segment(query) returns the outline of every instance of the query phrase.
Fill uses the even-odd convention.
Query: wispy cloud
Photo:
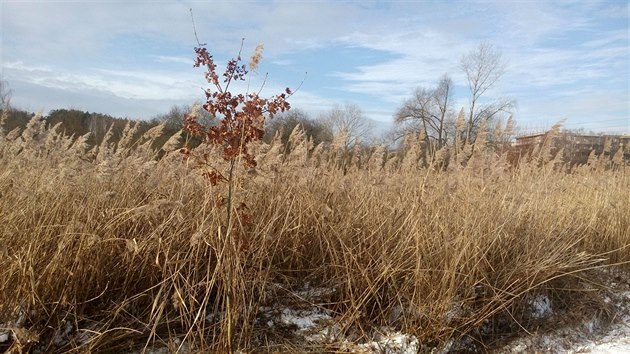
[[[488,93],[489,97],[511,96],[519,102],[516,118],[525,122],[539,122],[544,117],[570,115],[577,121],[587,121],[589,116],[599,115],[619,120],[630,115],[628,108],[628,4],[615,1],[538,1],[516,2],[492,1],[452,2],[432,1],[410,2],[341,2],[329,0],[306,2],[265,1],[261,2],[202,2],[185,0],[155,4],[148,2],[3,2],[2,77],[31,89],[14,93],[18,101],[34,100],[33,87],[48,88],[57,98],[62,92],[96,102],[85,93],[100,95],[123,107],[147,105],[163,100],[179,101],[200,98],[200,88],[207,86],[199,69],[192,69],[194,38],[189,10],[193,7],[199,40],[207,43],[220,64],[237,53],[242,36],[246,38],[244,53],[250,53],[259,42],[266,44],[262,72],[271,69],[268,85],[269,92],[299,83],[305,71],[309,71],[304,89],[292,97],[292,104],[315,114],[337,103],[354,101],[377,120],[388,120],[402,100],[418,86],[432,86],[443,73],[450,73],[456,85],[457,104],[465,104],[467,96],[464,77],[459,67],[460,57],[482,41],[493,43],[510,63],[502,81]],[[339,48],[350,49],[355,58],[340,57]],[[319,60],[300,62],[315,54]]]
[[[274,64],[280,66],[285,66],[292,65],[295,63],[291,60],[287,59],[278,59],[280,60],[275,60],[271,62]]]
[[[158,55],[154,55],[155,61],[158,63],[174,63],[183,64],[191,66],[194,61],[189,57],[181,56],[174,56]]]
[[[194,76],[183,77],[170,73],[157,73],[153,71],[144,71],[93,69],[88,72],[80,71],[71,71],[44,66],[29,66],[21,62],[11,62],[4,65],[5,75],[9,80],[13,79],[43,86],[72,92],[91,91],[97,91],[128,99],[145,99],[149,100],[162,99],[183,99],[187,97],[191,97],[195,87],[199,87],[198,82]]]

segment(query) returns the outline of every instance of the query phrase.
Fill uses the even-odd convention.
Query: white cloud
[[[174,56],[158,55],[154,55],[155,61],[158,63],[171,63],[184,64],[190,66],[194,63],[194,59],[193,61],[190,57],[180,56]]]
[[[193,75],[183,75],[175,73],[138,70],[116,70],[94,69],[86,71],[70,71],[66,69],[43,66],[29,66],[20,62],[12,62],[4,65],[6,80],[17,80],[52,88],[73,92],[90,91],[96,91],[127,99],[157,100],[162,99],[184,99],[191,96],[197,86],[199,88],[199,82]]]
[[[344,2],[330,1],[296,2],[279,1],[257,2],[202,2],[185,0],[176,2],[129,1],[59,2],[2,2],[3,58],[3,78],[70,93],[99,92],[107,99],[137,100],[139,105],[158,100],[181,100],[200,97],[200,87],[207,86],[199,70],[191,70],[193,56],[184,51],[195,45],[189,9],[193,7],[198,35],[218,58],[233,56],[238,50],[241,38],[246,37],[244,53],[250,53],[259,42],[265,43],[265,61],[292,70],[296,64],[284,55],[300,53],[306,48],[327,52],[331,45],[373,50],[391,54],[380,62],[365,64],[358,58],[354,67],[343,62],[319,70],[333,82],[324,88],[312,87],[291,97],[294,106],[315,112],[347,100],[348,93],[378,120],[389,119],[396,106],[418,86],[432,86],[442,74],[448,72],[459,87],[459,101],[465,101],[465,80],[459,68],[459,58],[481,41],[489,41],[502,50],[509,63],[507,74],[496,88],[487,93],[491,96],[511,95],[519,101],[519,115],[525,120],[534,120],[547,110],[557,116],[564,112],[581,117],[603,110],[591,97],[615,96],[614,100],[604,100],[610,107],[609,112],[628,112],[628,28],[610,25],[628,18],[628,4],[592,1],[558,2],[477,1],[469,3],[447,3],[436,1],[408,2]],[[282,87],[269,82],[268,93]],[[16,90],[16,96],[30,94]]]

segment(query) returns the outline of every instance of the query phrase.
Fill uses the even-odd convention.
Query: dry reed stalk
[[[557,168],[539,168],[536,161],[509,169],[502,158],[468,145],[458,152],[461,163],[466,152],[483,155],[483,176],[469,169],[401,169],[394,153],[385,160],[385,147],[376,148],[365,165],[349,166],[345,175],[334,162],[277,165],[276,178],[253,178],[239,171],[248,190],[235,189],[247,197],[252,224],[239,217],[234,221],[246,230],[247,243],[227,242],[223,208],[216,198],[222,187],[211,188],[179,159],[165,158],[147,166],[147,174],[137,172],[154,154],[149,147],[156,134],[150,134],[143,150],[132,151],[124,158],[81,159],[86,147],[77,139],[70,149],[46,150],[46,139],[35,139],[29,144],[1,139],[0,152],[19,144],[20,155],[0,154],[0,307],[0,324],[18,320],[20,312],[27,315],[17,330],[37,335],[40,342],[22,346],[24,350],[37,349],[50,352],[150,349],[166,338],[177,338],[199,351],[219,351],[225,348],[226,306],[233,309],[230,315],[235,349],[272,348],[284,334],[255,324],[260,307],[314,306],[292,294],[307,283],[316,288],[335,289],[316,305],[332,311],[342,333],[358,337],[384,325],[416,335],[422,343],[442,343],[459,334],[474,335],[490,323],[511,331],[538,326],[541,320],[527,315],[528,300],[544,293],[555,304],[585,298],[581,287],[589,269],[629,261],[630,208],[626,199],[630,176],[621,170],[606,169],[604,163],[568,174]],[[266,150],[261,148],[258,169],[266,170],[280,154],[274,144]],[[111,177],[99,180],[99,165],[109,160],[123,167],[110,170]],[[65,161],[76,173],[65,175],[54,161]],[[330,152],[322,145],[308,159],[315,160]],[[63,333],[71,323],[66,340],[54,342],[55,333]],[[101,151],[116,147],[108,138]],[[290,295],[279,296],[276,289],[282,287]],[[490,344],[492,336],[475,338]],[[295,140],[298,147],[307,145],[302,139]],[[438,150],[433,164],[442,160]],[[371,183],[375,173],[381,183]]]
[[[407,134],[404,138],[403,145],[405,152],[402,158],[401,164],[400,168],[402,172],[408,173],[416,170],[419,166],[419,162],[421,155],[421,145],[423,142],[422,136],[419,137],[417,134],[410,133],[412,134]]]
[[[383,167],[384,158],[386,153],[386,149],[384,145],[379,145],[373,148],[367,163],[367,169],[372,173],[376,173],[382,169]]]
[[[173,152],[179,150],[182,146],[182,140],[183,130],[180,130],[175,133],[166,141],[162,147],[162,150],[168,153]]]

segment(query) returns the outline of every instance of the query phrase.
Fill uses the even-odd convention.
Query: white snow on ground
[[[350,353],[373,354],[416,354],[420,348],[420,342],[416,337],[396,331],[390,328],[382,328],[375,334],[371,340],[361,343],[354,343],[346,339],[341,332],[339,325],[334,323],[333,313],[321,307],[313,306],[302,308],[288,308],[276,303],[274,307],[261,307],[260,311],[265,314],[263,322],[272,327],[278,324],[295,327],[294,334],[311,343],[336,343]],[[313,303],[334,293],[335,288],[320,288],[312,287],[308,285],[293,292],[292,295],[302,300]],[[276,309],[279,305],[281,310]]]
[[[532,312],[532,317],[539,319],[548,317],[553,314],[551,304],[551,300],[547,296],[543,295],[538,295],[533,299],[529,302]]]
[[[609,354],[630,353],[630,337],[626,336],[625,338],[616,339],[610,342],[606,343],[599,344],[587,349],[581,351],[577,351],[574,353],[588,353],[605,354]]]
[[[599,324],[595,320],[584,323],[581,327],[567,328],[559,328],[549,333],[537,334],[530,336],[524,336],[513,341],[506,346],[498,350],[497,353],[530,353],[535,352],[577,354],[617,354],[630,353],[630,291],[615,294],[615,299],[606,298],[607,302],[613,302],[621,317],[603,333],[598,334]]]
[[[580,328],[561,328],[551,333],[523,337],[516,340],[504,348],[497,350],[498,353],[527,353],[536,352],[578,354],[583,353],[601,354],[624,353],[630,353],[630,291],[617,293],[605,299],[613,303],[622,317],[606,330],[606,334],[596,335],[601,325],[595,320],[585,323]],[[416,353],[421,349],[421,344],[416,337],[387,328],[379,328],[369,341],[361,343],[353,343],[344,338],[329,311],[316,307],[309,307],[302,309],[296,309],[284,308],[280,311],[279,318],[269,321],[297,327],[295,334],[304,336],[308,342],[329,343],[340,343],[347,352],[366,354],[407,354]],[[533,318],[544,319],[552,317],[554,313],[551,299],[544,295],[538,295],[529,301]],[[448,353],[450,347],[448,343],[442,348],[435,348],[437,352]],[[321,293],[328,293],[322,289]],[[301,296],[305,295],[302,291]]]
[[[607,331],[606,335],[601,338],[589,341],[588,343],[580,345],[570,352],[575,353],[590,353],[597,354],[630,353],[630,291],[621,294],[620,297],[624,302],[625,308],[623,309],[625,312],[620,322]]]
[[[280,318],[281,323],[285,325],[293,325],[298,327],[298,330],[306,330],[315,327],[319,321],[332,319],[330,318],[332,317],[323,310],[315,307],[304,309],[292,309],[286,308],[282,310]]]
[[[348,340],[343,334],[330,311],[318,306],[296,307],[288,307],[280,303],[276,303],[269,307],[261,307],[259,321],[271,328],[278,326],[289,327],[296,336],[314,344],[322,344],[335,343],[348,352],[366,354],[414,354],[425,348],[416,337],[385,327],[375,330],[369,339],[358,343]],[[620,317],[605,332],[601,334],[601,324],[595,319],[575,328],[559,328],[547,333],[524,336],[495,351],[497,353],[529,353],[534,352],[580,354],[584,353],[597,354],[630,353],[630,291],[623,292],[618,290],[604,299],[615,306]],[[554,315],[551,300],[542,294],[529,301],[533,318],[544,319]],[[13,340],[21,326],[21,322],[19,318],[15,323],[0,324],[0,344]],[[315,302],[318,297],[331,293],[334,289],[320,289],[307,287],[294,293],[297,297]],[[58,345],[64,344],[72,337],[77,338],[77,331],[73,330],[72,325],[69,321],[65,326],[56,333],[53,341]],[[153,354],[161,354],[177,350],[181,353],[188,353],[191,349],[175,337],[170,348],[152,348],[147,352]],[[434,352],[447,353],[454,342],[449,340],[442,348],[434,348]],[[208,316],[207,321],[217,320],[212,316]]]
[[[331,343],[336,342],[350,352],[355,353],[370,354],[374,353],[385,354],[414,354],[418,352],[420,345],[418,339],[413,336],[401,333],[389,328],[383,328],[375,335],[373,340],[359,344],[352,343],[345,339],[340,333],[339,327],[333,323],[333,319],[329,311],[316,307],[310,307],[301,309],[294,309],[284,308],[280,313],[279,318],[274,322],[297,327],[295,334],[304,336],[305,340],[312,343]]]
[[[367,343],[355,345],[358,350],[352,352],[369,353],[398,354],[416,354],[420,348],[419,340],[416,337],[389,330],[386,331],[375,340]]]

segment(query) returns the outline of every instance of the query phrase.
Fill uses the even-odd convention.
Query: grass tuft
[[[177,151],[180,134],[173,136],[162,150],[153,144],[160,136],[161,127],[148,131],[132,146],[134,126],[128,126],[119,142],[109,136],[91,151],[85,135],[69,142],[34,118],[22,134],[8,134],[0,140],[0,325],[0,334],[9,333],[11,339],[0,344],[0,349],[39,350],[47,352],[110,352],[148,349],[155,346],[196,351],[225,350],[228,326],[236,349],[261,351],[314,350],[291,340],[291,331],[272,330],[257,323],[261,310],[281,304],[294,308],[315,306],[331,314],[341,333],[359,342],[384,325],[416,336],[423,345],[439,346],[452,338],[472,338],[481,347],[490,345],[503,336],[535,328],[544,320],[530,309],[543,296],[561,307],[581,299],[589,306],[603,306],[601,313],[612,318],[611,310],[593,300],[592,292],[604,289],[591,275],[613,265],[624,275],[630,258],[630,178],[627,165],[618,157],[593,156],[588,165],[566,172],[544,147],[518,167],[508,166],[505,157],[480,144],[445,148],[426,158],[415,137],[407,137],[408,152],[395,155],[381,147],[360,151],[347,148],[341,135],[331,147],[315,146],[299,131],[292,132],[290,149],[282,148],[276,138],[270,146],[260,143],[250,149],[259,165],[255,168],[238,166],[234,188],[237,200],[247,200],[247,213],[235,213],[236,242],[227,242],[225,209],[216,196],[226,195],[226,185],[209,186],[196,169],[190,169]],[[328,289],[315,301],[299,294],[303,288]],[[229,321],[223,309],[231,308]]]

